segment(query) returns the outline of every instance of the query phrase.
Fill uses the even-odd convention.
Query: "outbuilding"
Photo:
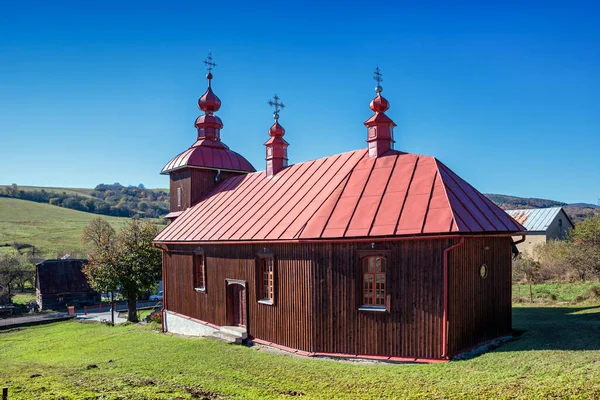
[[[575,226],[570,218],[562,207],[548,207],[550,208],[528,209],[506,210],[509,215],[523,226],[527,231],[527,239],[516,245],[519,252],[528,254],[530,256],[534,256],[534,249],[537,245],[545,243],[550,240],[564,240],[568,237],[569,233]]]
[[[36,301],[41,310],[64,310],[67,305],[73,305],[77,306],[82,305],[95,304],[100,302],[100,294],[90,287],[86,277],[82,270],[87,261],[86,259],[69,259],[58,259],[46,260],[36,265],[36,277],[35,281],[36,291]]]

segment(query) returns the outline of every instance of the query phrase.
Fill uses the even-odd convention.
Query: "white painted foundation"
[[[199,322],[176,315],[165,310],[164,315],[164,323],[165,331],[190,336],[210,336],[219,331],[219,330],[206,325]]]

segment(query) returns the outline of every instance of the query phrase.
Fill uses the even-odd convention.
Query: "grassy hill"
[[[83,228],[99,215],[54,206],[45,204],[10,198],[0,198],[0,246],[17,242],[26,243],[34,245],[48,257],[55,257],[59,251],[66,251],[81,250],[80,239]],[[129,219],[124,218],[103,216],[118,231]]]
[[[73,188],[51,187],[25,186],[18,185],[19,189],[29,191],[40,190],[44,189],[46,192],[57,193],[59,194],[63,192],[69,194],[76,195],[88,198],[91,197],[91,194],[94,190],[90,188]],[[0,185],[0,190],[5,188],[10,187],[10,185]]]

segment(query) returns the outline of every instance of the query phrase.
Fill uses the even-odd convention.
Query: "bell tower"
[[[380,94],[383,90],[381,84],[383,81],[379,67],[376,67],[374,78],[377,82],[375,90],[377,94],[376,98],[371,101],[370,109],[376,113],[364,123],[368,130],[368,136],[367,140],[369,153],[369,157],[379,157],[387,151],[394,148],[393,128],[397,125],[384,113],[389,109],[390,105],[388,101]]]
[[[186,209],[195,205],[221,181],[231,176],[255,172],[254,167],[241,155],[229,149],[227,145],[221,141],[221,130],[224,124],[215,113],[221,108],[221,101],[212,90],[213,69],[216,65],[213,60],[211,52],[204,62],[207,67],[207,78],[208,82],[206,92],[198,99],[198,107],[203,113],[196,120],[194,125],[197,131],[197,140],[189,149],[173,158],[163,169],[161,173],[170,175],[170,212],[166,218],[173,220]]]

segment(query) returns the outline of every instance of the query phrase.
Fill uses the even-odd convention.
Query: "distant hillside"
[[[539,208],[544,208],[561,206],[565,206],[568,204],[552,200],[535,198],[523,198],[514,196],[495,194],[485,194],[485,196],[504,209],[516,209]]]
[[[534,208],[563,207],[565,211],[574,222],[577,223],[588,217],[600,212],[600,207],[592,204],[578,203],[569,204],[552,200],[535,198],[524,198],[513,196],[494,194],[484,194],[487,197],[503,209],[527,209]]]
[[[126,187],[115,182],[115,184],[101,184],[92,189],[21,186],[14,184],[0,187],[0,197],[5,197],[32,201],[40,203],[46,203],[60,207],[97,214],[124,217],[140,217],[157,218],[169,213],[169,193],[160,189],[146,189],[143,185]]]
[[[93,220],[97,215],[79,211],[61,208],[46,204],[11,198],[0,198],[0,252],[12,250],[10,246],[15,242],[33,245],[47,257],[56,257],[58,253],[74,253],[81,252],[80,238],[83,228]],[[117,231],[127,222],[128,218],[104,217]]]

